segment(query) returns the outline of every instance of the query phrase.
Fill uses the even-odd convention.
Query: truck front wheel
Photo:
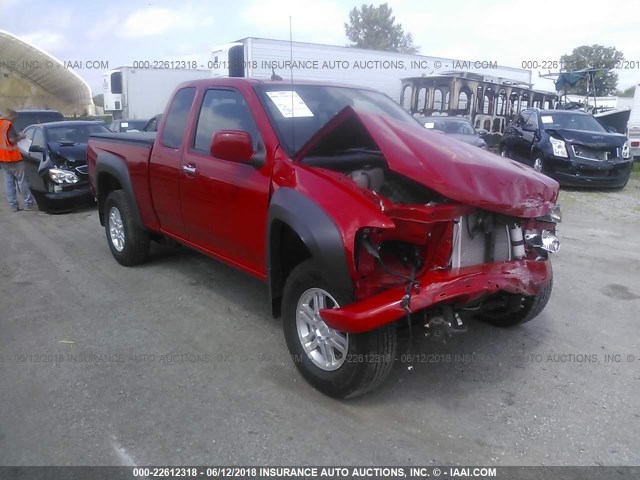
[[[547,304],[551,294],[553,286],[553,278],[536,296],[521,297],[517,295],[507,294],[502,305],[497,308],[483,312],[476,317],[481,320],[492,325],[505,328],[517,326],[532,320],[538,316],[543,310]]]
[[[336,398],[349,398],[361,395],[377,387],[390,373],[395,358],[397,338],[394,325],[388,325],[369,332],[358,334],[350,334],[332,329],[326,325],[318,313],[321,309],[335,308],[348,303],[350,299],[328,286],[321,277],[313,261],[307,260],[293,269],[286,282],[283,298],[283,328],[288,349],[296,366],[307,381],[323,393]]]
[[[105,228],[107,240],[111,251],[114,257],[121,265],[128,266],[136,265],[144,262],[148,256],[150,239],[148,232],[136,225],[134,219],[133,214],[125,196],[122,190],[111,191],[107,197],[104,204],[104,208]]]

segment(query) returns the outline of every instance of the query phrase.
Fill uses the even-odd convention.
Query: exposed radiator
[[[481,232],[476,232],[472,235],[473,231],[473,227],[476,223],[477,214],[472,214],[467,216],[458,218],[454,227],[454,233],[451,263],[451,268],[458,268],[468,266],[472,266],[487,263],[487,244],[489,236]],[[500,261],[511,260],[512,252],[509,231],[506,225],[495,227],[495,242],[493,252],[493,261]]]

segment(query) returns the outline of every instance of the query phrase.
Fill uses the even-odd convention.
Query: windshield
[[[51,142],[61,142],[88,143],[89,135],[99,133],[110,133],[110,130],[101,124],[64,126],[50,127],[47,129],[48,139]]]
[[[272,123],[282,145],[290,157],[308,142],[310,138],[338,113],[347,106],[365,110],[388,117],[400,122],[415,124],[418,121],[389,98],[381,93],[353,88],[318,85],[292,85],[259,85],[255,87],[257,93]]]
[[[126,132],[130,131],[135,130],[141,131],[145,126],[148,120],[139,120],[125,120],[121,121],[120,126],[120,132]]]
[[[542,114],[540,118],[544,129],[564,129],[599,132],[607,132],[607,131],[600,122],[590,115],[577,113],[564,113],[552,114]]]
[[[469,121],[465,119],[452,119],[450,118],[444,119],[426,118],[424,122],[425,127],[431,129],[436,129],[448,134],[474,135],[477,133]]]

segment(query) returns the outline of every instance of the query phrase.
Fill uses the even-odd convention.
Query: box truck
[[[314,80],[360,86],[367,86],[383,92],[398,102],[400,98],[401,80],[405,78],[433,74],[440,74],[450,71],[469,71],[509,79],[518,83],[531,84],[532,73],[528,70],[499,66],[496,61],[490,59],[480,60],[463,59],[459,60],[438,57],[371,50],[348,47],[250,37],[215,47],[212,52],[213,76],[250,77],[261,79],[270,79],[274,74],[284,79]]]
[[[183,82],[203,78],[211,78],[211,70],[197,69],[169,69],[135,68],[126,66],[105,72],[103,76],[103,84],[104,106],[105,113],[113,115],[114,119],[147,119],[163,111],[168,100],[176,86]]]

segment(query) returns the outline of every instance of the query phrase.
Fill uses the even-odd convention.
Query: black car
[[[433,116],[435,117],[416,117],[416,119],[428,129],[439,131],[451,137],[480,148],[487,149],[487,144],[481,135],[487,131],[476,131],[471,122],[467,119],[463,117]]]
[[[17,116],[16,120],[12,123],[17,133],[20,132],[30,125],[49,122],[64,121],[64,116],[59,111],[53,110],[16,110]]]
[[[33,194],[40,209],[49,212],[70,210],[77,206],[93,202],[93,196],[90,189],[86,159],[88,136],[94,133],[110,133],[104,124],[92,121],[61,121],[28,126],[24,131],[26,138],[19,142],[18,146],[25,163],[25,170]]]
[[[109,128],[111,131],[120,133],[123,132],[138,132],[143,130],[148,121],[147,119],[120,119],[112,122]]]
[[[555,179],[563,186],[586,186],[620,188],[627,184],[632,166],[628,141],[625,136],[608,130],[590,114],[578,111],[526,109],[520,114],[516,116],[505,133],[500,144],[500,155],[525,163]]]

